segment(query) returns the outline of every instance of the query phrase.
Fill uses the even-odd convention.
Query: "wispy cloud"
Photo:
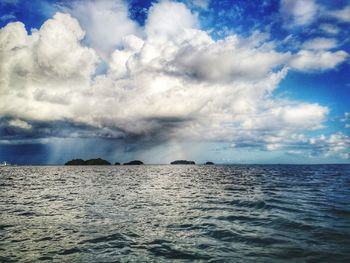
[[[348,5],[343,8],[344,9],[334,10],[327,10],[327,8],[324,12],[324,15],[336,19],[341,22],[349,23],[350,21],[350,5]]]
[[[16,18],[17,17],[12,14],[6,14],[1,16],[0,17],[0,21],[4,22],[7,21],[15,20]]]
[[[318,10],[318,6],[315,0],[281,0],[280,5],[280,12],[284,19],[286,27],[293,26],[301,26],[309,24],[314,20],[317,14]]]

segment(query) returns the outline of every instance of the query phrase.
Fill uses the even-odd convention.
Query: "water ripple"
[[[130,167],[117,166],[113,167],[6,167],[0,169],[0,262],[192,262],[289,262],[350,262],[350,165],[329,165],[305,166],[283,165],[189,166],[154,166]]]

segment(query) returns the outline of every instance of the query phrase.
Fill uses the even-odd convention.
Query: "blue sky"
[[[203,162],[210,160],[220,163],[349,163],[350,136],[350,66],[349,62],[350,44],[350,2],[345,0],[333,1],[310,0],[218,1],[203,0],[165,1],[112,0],[92,1],[44,1],[4,0],[0,5],[0,160],[21,164],[60,164],[72,158],[91,158],[99,156],[114,162],[139,158],[148,163],[165,163],[182,158]]]

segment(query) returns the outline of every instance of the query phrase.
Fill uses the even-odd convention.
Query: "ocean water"
[[[0,167],[0,262],[285,262],[350,262],[350,165],[322,165],[316,166],[268,165],[196,166],[147,165],[143,166],[77,167]]]

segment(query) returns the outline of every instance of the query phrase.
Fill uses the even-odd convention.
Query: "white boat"
[[[5,161],[1,163],[0,166],[1,167],[5,166],[9,166],[10,164]]]

